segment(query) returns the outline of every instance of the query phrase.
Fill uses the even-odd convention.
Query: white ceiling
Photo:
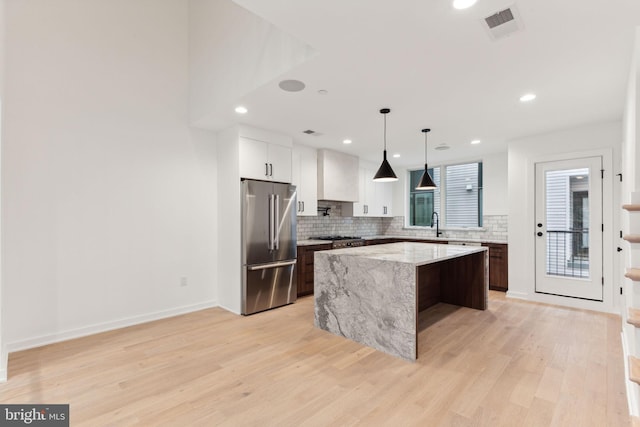
[[[640,25],[640,0],[479,0],[472,8],[462,11],[453,9],[450,0],[233,0],[239,4],[316,49],[318,53],[314,58],[239,100],[250,110],[238,122],[291,134],[298,143],[343,151],[377,162],[381,161],[383,140],[383,118],[378,109],[388,107],[392,111],[387,117],[387,140],[389,155],[400,152],[401,158],[390,158],[391,165],[420,166],[424,157],[424,137],[420,129],[429,126],[429,162],[478,158],[484,153],[506,150],[506,140],[590,123],[621,119],[636,25]],[[494,42],[483,27],[483,18],[515,4],[525,29]],[[296,93],[284,92],[277,86],[280,79],[298,79],[306,83],[306,90]],[[519,97],[526,92],[536,92],[537,100],[527,104],[520,103]],[[442,143],[450,144],[451,150],[434,152],[433,147]],[[309,137],[301,132],[308,128],[323,134]],[[346,137],[354,141],[349,147],[341,143]],[[482,139],[481,145],[469,145],[472,139]],[[329,91],[325,96],[317,93],[322,89]]]

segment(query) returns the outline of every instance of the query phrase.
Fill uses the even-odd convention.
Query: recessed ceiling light
[[[296,92],[301,91],[305,88],[305,84],[302,82],[298,80],[284,80],[279,83],[279,86],[282,90],[290,92]]]
[[[520,101],[523,102],[529,102],[535,99],[536,97],[536,95],[532,93],[528,93],[520,97]]]
[[[481,140],[477,139],[473,140],[470,143],[474,145],[482,143],[481,142]]]
[[[323,89],[319,90],[318,89],[318,94],[323,95],[324,95],[328,94],[328,91]]]
[[[248,111],[246,107],[242,106],[239,106],[235,108],[235,112],[239,114],[246,114]]]
[[[353,141],[349,139],[345,139],[344,141],[343,139],[343,144],[351,144],[352,142]]]
[[[394,159],[395,158],[398,158],[402,156],[398,153],[397,153],[393,154]]]
[[[451,147],[446,144],[447,143],[442,143],[434,148],[434,149],[440,151],[447,150]]]
[[[466,9],[472,6],[476,3],[477,0],[454,0],[453,3],[453,7],[456,9]]]

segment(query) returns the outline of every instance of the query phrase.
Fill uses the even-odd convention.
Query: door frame
[[[619,258],[616,254],[614,240],[620,229],[620,217],[617,213],[620,209],[620,188],[616,183],[620,165],[618,161],[614,170],[614,153],[619,155],[619,151],[612,148],[599,149],[533,156],[526,159],[526,177],[524,188],[516,190],[525,193],[526,201],[522,212],[528,228],[522,242],[516,246],[510,238],[509,251],[528,251],[535,254],[535,163],[564,160],[586,157],[602,156],[604,173],[603,184],[603,221],[605,225],[605,230],[603,234],[603,273],[605,282],[602,302],[585,300],[575,298],[535,293],[535,260],[532,255],[525,263],[518,266],[510,265],[510,277],[513,273],[511,268],[520,268],[518,276],[524,279],[524,286],[517,290],[511,290],[507,291],[507,297],[578,308],[620,314],[618,309],[621,299],[619,292],[620,281],[619,266]]]
[[[600,282],[604,277],[604,235],[600,228],[604,221],[604,202],[603,198],[604,188],[604,179],[600,177],[604,167],[604,156],[580,156],[568,159],[541,162],[537,162],[534,167],[535,180],[534,197],[535,222],[539,223],[534,228],[537,236],[535,240],[535,277],[534,284],[535,292],[541,294],[549,294],[561,297],[576,298],[600,302],[604,301],[604,282]],[[589,252],[589,276],[584,279],[548,274],[546,267],[549,249],[547,244],[549,237],[547,231],[549,226],[546,207],[547,199],[547,172],[551,171],[584,168],[589,169],[589,181],[588,191],[590,204],[589,215],[589,220],[594,222],[593,227],[589,227],[589,243],[600,243],[596,245],[590,245]],[[570,194],[569,205],[573,200],[575,194]]]

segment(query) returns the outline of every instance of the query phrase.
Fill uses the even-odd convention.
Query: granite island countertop
[[[414,242],[400,242],[377,245],[346,248],[323,251],[328,254],[349,257],[355,257],[367,259],[394,262],[419,266],[454,258],[473,253],[487,251],[487,247],[477,246],[462,246],[451,244],[441,244]]]
[[[486,310],[488,297],[488,247],[415,242],[399,242],[376,245],[319,251],[315,253],[314,270],[314,325],[321,329],[409,361],[416,361],[418,346],[418,315],[420,311],[439,302]]]

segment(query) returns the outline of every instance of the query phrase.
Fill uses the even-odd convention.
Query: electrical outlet
[[[188,281],[187,277],[184,277],[184,276],[180,278],[180,286],[182,287],[186,287],[188,285]]]

